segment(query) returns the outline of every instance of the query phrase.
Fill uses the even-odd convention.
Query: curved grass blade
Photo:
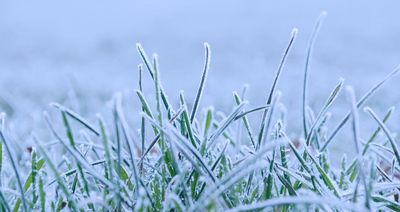
[[[297,35],[298,31],[298,29],[294,28],[292,31],[291,37],[289,42],[285,50],[282,58],[280,62],[270,91],[269,96],[267,100],[266,105],[270,105],[272,101],[277,84],[278,81],[280,77],[281,72],[285,63],[287,57]],[[258,146],[260,146],[263,138],[262,138],[264,133],[265,123],[268,109],[265,109],[263,113],[262,118],[258,140]]]
[[[308,47],[306,61],[304,74],[303,89],[303,99],[302,103],[303,121],[304,135],[306,136],[308,135],[306,115],[307,97],[308,76],[308,71],[312,54],[312,52],[316,37],[318,33],[324,19],[328,12],[324,11],[323,11],[318,18],[313,30],[313,31]],[[307,137],[304,138],[307,139]]]
[[[197,110],[200,102],[206,80],[210,62],[211,56],[210,47],[208,43],[204,43],[205,51],[205,59],[203,72],[201,78],[201,82],[200,82],[198,90],[196,96],[193,106],[190,116],[190,123],[192,124],[196,115]]]

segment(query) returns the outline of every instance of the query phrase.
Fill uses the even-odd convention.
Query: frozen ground
[[[385,1],[338,1],[327,3],[316,1],[292,1],[234,1],[217,3],[212,1],[152,1],[144,3],[95,1],[90,2],[72,1],[65,2],[41,1],[18,3],[11,1],[0,1],[0,110],[7,112],[10,125],[15,127],[21,138],[42,127],[41,111],[49,109],[47,105],[51,100],[69,105],[73,89],[81,104],[79,108],[72,102],[73,108],[93,120],[96,112],[106,111],[105,103],[115,91],[128,91],[137,87],[137,65],[141,62],[134,45],[140,41],[149,55],[154,52],[159,53],[163,86],[176,106],[179,89],[183,89],[189,102],[193,100],[199,81],[204,59],[203,41],[209,42],[212,50],[211,67],[201,106],[212,105],[228,113],[233,105],[232,91],[241,89],[244,82],[250,85],[248,97],[253,107],[264,103],[281,56],[290,36],[291,28],[299,28],[299,35],[282,74],[278,89],[283,91],[282,101],[288,108],[289,126],[294,136],[301,131],[301,91],[306,49],[314,22],[321,11],[326,10],[328,14],[317,39],[310,72],[309,101],[313,108],[318,111],[340,77],[346,78],[345,84],[355,86],[356,93],[359,97],[400,64],[400,4],[397,0]],[[367,103],[382,116],[390,106],[399,104],[400,75],[393,79]],[[336,125],[348,109],[342,94],[332,107],[334,114],[332,122]],[[361,113],[363,131],[366,138],[372,133],[368,130],[377,125],[370,118]],[[396,111],[388,126],[393,131],[398,132],[400,113]],[[153,88],[149,84],[146,89]]]

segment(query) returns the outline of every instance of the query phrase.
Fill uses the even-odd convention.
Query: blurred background
[[[218,110],[229,113],[234,105],[232,91],[240,91],[245,83],[250,85],[247,97],[251,108],[265,103],[276,70],[293,28],[298,28],[299,32],[282,74],[278,87],[283,93],[281,100],[288,110],[287,127],[292,137],[301,136],[301,92],[307,47],[314,24],[320,13],[324,10],[328,13],[316,41],[309,74],[309,104],[317,114],[340,77],[345,78],[345,84],[354,86],[359,98],[400,64],[400,2],[395,0],[379,1],[344,0],[328,2],[315,0],[299,1],[193,1],[148,1],[144,2],[122,1],[30,1],[22,2],[2,0],[0,4],[0,111],[7,112],[7,121],[21,139],[43,125],[42,110],[50,110],[48,103],[54,101],[66,105],[91,120],[95,120],[95,113],[111,111],[105,106],[115,91],[122,91],[133,98],[129,103],[134,109],[140,106],[133,92],[138,86],[138,76],[137,65],[142,62],[134,45],[140,41],[150,58],[154,52],[158,53],[163,87],[176,108],[180,89],[184,90],[188,103],[193,101],[200,79],[204,61],[204,42],[209,42],[212,54],[210,69],[201,107],[212,105]],[[400,97],[400,76],[396,76],[376,93],[367,103],[382,117],[390,106],[398,106]],[[330,126],[335,126],[348,110],[348,105],[342,93],[332,107],[333,114]],[[367,130],[377,126],[371,118],[361,112],[363,136],[368,137],[372,132]],[[396,112],[387,125],[394,132],[400,130],[400,113]],[[153,86],[148,75],[145,71],[145,93],[149,93]],[[257,123],[259,116],[252,115]]]

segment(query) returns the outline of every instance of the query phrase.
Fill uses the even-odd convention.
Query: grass
[[[141,44],[137,44],[137,50],[145,65],[139,65],[139,81],[136,93],[141,110],[128,113],[141,122],[139,126],[130,126],[124,111],[124,96],[119,92],[112,97],[111,111],[114,119],[106,120],[98,113],[96,122],[92,122],[63,105],[56,103],[50,105],[60,113],[61,121],[54,123],[49,114],[44,111],[44,116],[49,132],[46,139],[31,135],[35,144],[27,160],[23,162],[13,153],[8,136],[4,134],[7,124],[4,113],[0,113],[0,211],[210,211],[346,211],[350,210],[365,211],[389,210],[400,211],[398,173],[400,169],[400,157],[395,138],[385,124],[393,112],[392,107],[382,120],[368,106],[364,109],[371,117],[371,122],[375,122],[377,129],[368,136],[368,132],[359,132],[358,110],[377,89],[399,72],[397,68],[368,92],[357,103],[353,87],[346,86],[346,92],[350,111],[329,135],[325,129],[329,119],[329,109],[341,93],[344,82],[341,78],[316,117],[307,102],[307,88],[312,48],[325,13],[322,13],[318,20],[307,51],[307,58],[303,83],[303,124],[304,136],[297,142],[287,136],[285,119],[286,111],[279,101],[282,95],[276,88],[286,60],[295,41],[297,29],[293,31],[277,71],[265,105],[253,107],[245,97],[246,85],[241,95],[234,91],[233,99],[236,104],[230,114],[221,116],[211,107],[199,110],[211,58],[210,46],[206,43],[204,68],[192,108],[188,107],[183,91],[179,93],[180,106],[173,109],[161,84],[157,54],[150,61]],[[355,145],[357,157],[349,165],[345,154],[339,167],[334,166],[330,160],[329,145],[345,124],[351,124],[353,133],[347,142]],[[154,93],[144,90],[142,86],[144,67],[154,83]],[[256,124],[248,115],[261,117],[258,130],[251,129]],[[47,142],[50,136],[56,138],[56,142]],[[146,100],[155,99],[154,103]]]

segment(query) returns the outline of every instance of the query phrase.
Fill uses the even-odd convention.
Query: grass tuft
[[[96,120],[89,119],[96,113],[80,114],[59,103],[50,104],[60,116],[52,117],[44,111],[44,120],[50,131],[39,136],[30,136],[34,144],[30,149],[17,155],[13,153],[11,144],[20,144],[17,136],[6,136],[5,133],[12,133],[3,113],[0,114],[0,211],[150,211],[347,211],[355,209],[359,211],[400,211],[399,188],[400,155],[394,134],[389,131],[388,120],[395,110],[392,106],[381,120],[370,107],[365,107],[366,111],[378,125],[376,130],[371,132],[359,132],[362,124],[357,111],[375,91],[400,71],[396,69],[367,93],[357,103],[352,87],[346,88],[350,111],[330,134],[327,134],[331,116],[338,116],[330,111],[344,84],[341,78],[317,114],[308,106],[307,91],[307,79],[315,37],[326,14],[323,12],[317,21],[307,51],[303,90],[302,114],[303,123],[296,128],[304,130],[304,135],[292,136],[294,132],[286,129],[291,123],[286,118],[290,113],[280,101],[286,96],[277,90],[278,82],[298,32],[293,30],[273,80],[265,105],[255,106],[245,97],[248,85],[244,85],[242,94],[233,93],[234,101],[231,112],[226,115],[210,106],[202,110],[200,104],[211,60],[210,45],[205,43],[205,62],[198,89],[190,112],[183,91],[177,96],[179,107],[175,112],[162,86],[160,66],[157,53],[149,60],[141,44],[135,45],[144,64],[138,66],[138,86],[134,91],[139,108],[134,110],[127,100],[131,94],[117,92],[112,98],[110,114],[98,115]],[[345,144],[355,142],[357,156],[344,155],[339,162],[338,150],[327,149],[336,135],[350,119],[352,124],[352,131],[341,141]],[[152,84],[151,90],[143,89],[146,75],[145,68]],[[329,151],[335,151],[332,158]],[[7,153],[3,155],[3,146]]]

